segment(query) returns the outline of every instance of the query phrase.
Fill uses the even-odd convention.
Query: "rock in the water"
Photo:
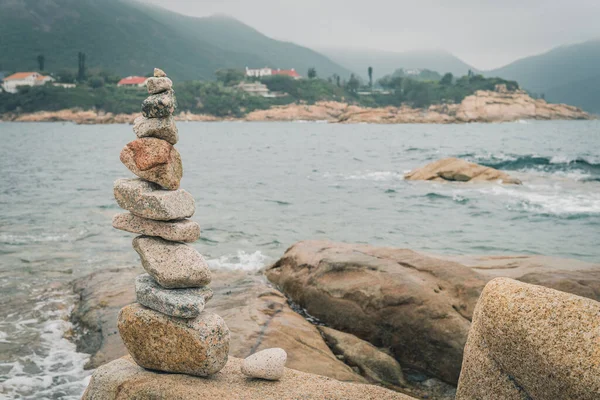
[[[240,372],[242,360],[231,356],[225,367],[217,374],[208,379],[183,375],[154,373],[137,366],[130,357],[123,357],[99,368],[94,372],[89,385],[83,396],[83,400],[125,400],[129,399],[218,400],[240,399],[249,400],[289,400],[308,399],[346,400],[350,399],[373,400],[414,400],[412,397],[377,386],[345,382],[292,369],[286,369],[282,380],[269,383],[257,380],[249,379]]]
[[[204,287],[209,284],[211,280],[211,274],[207,263],[200,253],[191,246],[181,243],[167,241],[156,237],[139,236],[133,239],[133,246],[141,258],[143,267],[158,284],[167,289]]]
[[[158,68],[154,68],[154,77],[165,77],[167,76],[165,72],[161,69]]]
[[[362,375],[367,377],[371,381],[387,385],[400,386],[406,386],[406,384],[400,364],[391,356],[383,352],[371,344],[358,338],[351,334],[346,333],[324,326],[318,326],[318,328],[323,335],[327,343],[336,355],[341,355],[347,364],[354,367],[358,367]]]
[[[117,202],[120,207],[140,217],[161,221],[168,221],[187,218],[191,217],[195,211],[195,200],[187,191],[180,189],[174,191],[164,190],[159,186],[153,183],[140,179],[118,179],[114,185],[114,195]]]
[[[170,316],[182,318],[196,318],[204,309],[206,302],[212,298],[213,292],[209,287],[181,289],[165,289],[153,280],[149,274],[144,274],[137,277],[135,286],[137,301],[144,306]]]
[[[171,116],[164,118],[147,118],[143,116],[140,116],[135,119],[133,129],[138,138],[151,137],[164,140],[175,146],[178,141],[178,130],[176,126],[174,118]]]
[[[230,338],[230,332],[223,319],[215,314],[205,312],[195,319],[183,319],[168,316],[144,307],[139,304],[135,303],[123,308],[119,314],[118,321],[119,332],[128,351],[137,364],[147,369],[175,373],[181,373],[196,376],[209,376],[221,370],[227,362]]]
[[[152,95],[145,99],[142,104],[142,115],[148,118],[164,118],[173,114],[176,108],[176,100],[173,89],[162,93]]]
[[[241,369],[242,373],[253,378],[259,378],[269,380],[279,380],[283,375],[285,368],[285,364],[287,360],[287,353],[282,348],[272,348],[270,349],[266,349],[253,354],[245,359],[242,364]]]
[[[404,178],[407,180],[413,180],[465,182],[481,182],[500,181],[504,184],[521,184],[521,180],[511,177],[502,171],[472,163],[456,158],[445,158],[432,163],[407,173]]]
[[[164,77],[151,77],[146,80],[147,89],[150,94],[156,94],[164,92],[171,89],[173,84],[170,78]]]
[[[588,299],[542,287],[526,284],[505,278],[496,278],[487,284],[477,304],[467,344],[457,392],[457,400],[494,399],[570,399],[591,400],[600,398],[600,303]]]
[[[132,172],[143,179],[156,183],[167,189],[174,190],[178,189],[183,173],[181,158],[179,152],[167,141],[155,138],[141,138],[128,143],[121,152],[120,157],[121,162]]]
[[[197,222],[190,220],[160,221],[151,220],[146,218],[139,217],[130,213],[122,213],[114,216],[112,223],[114,228],[142,235],[160,237],[166,240],[191,243],[196,241],[200,236],[200,227]]]

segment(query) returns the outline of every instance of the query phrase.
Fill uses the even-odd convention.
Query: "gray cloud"
[[[187,15],[206,16],[218,13],[230,15],[271,37],[313,47],[355,47],[397,51],[430,48],[446,49],[480,69],[494,68],[510,62],[518,58],[542,52],[558,45],[578,42],[600,37],[600,0],[590,0],[386,0],[355,1],[351,0],[201,0],[143,0]]]

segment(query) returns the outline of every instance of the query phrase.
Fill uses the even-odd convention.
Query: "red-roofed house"
[[[2,86],[3,90],[10,93],[17,93],[19,86],[35,86],[42,85],[48,82],[54,81],[54,78],[47,76],[42,75],[36,72],[19,72],[4,78]]]
[[[130,76],[120,80],[117,85],[119,87],[125,86],[128,87],[144,87],[148,78],[144,77],[136,76]]]
[[[295,79],[299,79],[303,78],[296,72],[294,68],[293,68],[289,70],[285,70],[277,69],[272,70],[272,75],[283,75],[291,77]]]

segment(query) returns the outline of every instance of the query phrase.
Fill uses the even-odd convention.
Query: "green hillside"
[[[108,68],[120,75],[142,75],[151,71],[154,66],[162,66],[175,80],[214,79],[214,71],[221,68],[237,68],[270,66],[276,68],[295,68],[304,76],[309,67],[315,67],[320,76],[328,76],[336,73],[342,76],[349,76],[350,72],[317,52],[294,44],[274,40],[232,18],[222,17],[195,18],[185,16],[159,8],[129,1],[113,0],[51,0],[39,1],[17,0],[0,0],[0,70],[11,71],[38,70],[37,56],[42,53],[45,58],[45,70],[51,72],[66,68],[77,69],[77,55],[79,51],[86,53],[88,68]]]
[[[457,76],[462,76],[467,74],[469,70],[475,71],[475,69],[450,53],[439,50],[432,50],[397,52],[390,52],[366,49],[355,49],[326,48],[318,50],[339,64],[357,73],[363,78],[367,78],[367,70],[369,66],[373,67],[374,80],[393,73],[399,69],[428,69],[443,74],[449,72]]]
[[[577,106],[591,112],[600,113],[600,40],[594,40],[578,44],[558,47],[543,54],[521,59],[501,68],[485,72],[485,76],[499,76],[506,79],[517,80],[521,86],[531,92],[539,95],[544,94],[546,99],[551,102],[565,103]]]

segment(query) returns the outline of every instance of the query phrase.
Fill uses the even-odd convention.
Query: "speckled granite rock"
[[[147,274],[137,276],[135,286],[137,301],[144,306],[170,316],[182,318],[195,318],[203,311],[206,303],[212,298],[213,292],[209,287],[181,289],[164,289]]]
[[[345,382],[287,368],[282,379],[275,382],[268,382],[248,378],[240,372],[242,359],[230,357],[228,362],[222,370],[208,379],[176,374],[161,374],[145,370],[134,363],[130,357],[124,357],[98,368],[94,373],[87,389],[83,396],[83,400],[127,400],[131,399],[218,400],[242,399],[247,400],[296,400],[300,399],[311,400],[346,400],[350,399],[371,400],[410,400],[414,398],[378,386]]]
[[[114,216],[112,223],[114,228],[142,235],[160,237],[168,241],[187,242],[189,243],[197,241],[200,236],[200,227],[198,223],[189,219],[170,221],[157,221],[139,217],[130,213],[122,213]]]
[[[128,143],[121,152],[120,157],[121,162],[132,172],[136,175],[144,179],[158,184],[167,189],[174,190],[178,189],[183,173],[181,158],[179,152],[167,141],[155,138],[141,138]]]
[[[165,72],[161,69],[157,68],[154,68],[154,72],[153,73],[154,77],[165,77],[167,76]]]
[[[164,118],[173,114],[176,108],[176,100],[173,89],[162,93],[152,95],[145,99],[142,104],[142,115],[148,118]]]
[[[163,287],[168,289],[177,288],[187,288],[202,287],[208,285],[211,280],[211,274],[208,265],[203,257],[192,247],[188,245],[180,243],[167,241],[160,238],[144,236],[140,236],[133,239],[133,247],[140,256],[144,268],[157,283]]]
[[[241,369],[242,373],[253,378],[259,378],[269,380],[279,380],[283,375],[285,368],[285,364],[287,360],[287,353],[282,348],[269,348],[255,353],[245,359],[242,364]]]
[[[140,116],[135,119],[133,129],[138,138],[152,137],[164,140],[175,146],[178,141],[178,130],[176,126],[174,118],[171,116],[164,118],[147,118],[143,116]]]
[[[154,220],[165,221],[187,218],[191,217],[195,211],[195,202],[193,197],[186,191],[182,189],[174,191],[163,190],[159,185],[139,179],[118,179],[114,185],[114,195],[119,206],[137,216]]]
[[[496,278],[487,284],[476,306],[468,339],[456,397],[459,400],[531,399],[566,400],[570,399],[591,400],[600,398],[600,303],[573,295],[504,278]]]
[[[182,373],[195,376],[209,376],[221,370],[226,364],[229,350],[230,334],[229,330],[223,319],[216,314],[205,312],[195,319],[183,319],[168,316],[135,303],[123,308],[119,314],[118,321],[118,329],[125,345],[130,354],[137,364],[148,369],[176,373]]]
[[[171,80],[167,77],[150,77],[146,82],[148,92],[151,94],[156,94],[164,92],[171,89],[173,84]]]

